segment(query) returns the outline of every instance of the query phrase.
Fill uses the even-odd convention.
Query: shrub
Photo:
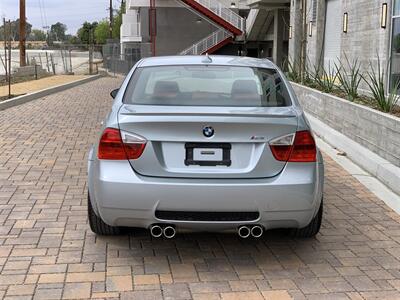
[[[337,72],[337,77],[340,84],[339,88],[346,94],[348,100],[353,101],[358,97],[358,89],[363,77],[360,71],[361,67],[361,63],[356,58],[350,62],[346,54],[345,55],[346,66],[341,61],[339,65],[335,63],[335,67]],[[348,72],[345,72],[347,68]]]
[[[386,92],[384,79],[385,77],[385,71],[381,67],[381,63],[378,55],[377,66],[377,71],[373,65],[371,61],[369,65],[371,69],[367,73],[366,77],[362,76],[364,80],[368,86],[373,96],[373,98],[380,110],[387,112],[391,112],[397,103],[400,97],[397,93],[400,87],[400,81],[396,82],[393,86],[388,96],[386,98]]]
[[[328,93],[332,93],[336,88],[336,82],[338,77],[338,73],[336,69],[337,68],[331,68],[329,63],[328,68],[328,70],[325,70],[325,68],[315,67],[314,65],[314,80],[318,87],[324,92]]]
[[[300,75],[299,68],[289,59],[287,59],[287,66],[288,70],[287,75],[288,79],[294,82],[300,82],[301,78],[301,73]]]

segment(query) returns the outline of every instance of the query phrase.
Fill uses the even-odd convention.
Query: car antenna
[[[207,63],[212,63],[212,60],[208,53],[206,53],[205,57],[202,61],[202,62]]]

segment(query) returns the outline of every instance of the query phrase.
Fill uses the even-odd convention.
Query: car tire
[[[99,235],[116,235],[120,234],[120,229],[119,227],[111,226],[107,224],[98,216],[96,214],[93,209],[90,198],[89,194],[88,196],[88,218],[90,227],[93,232]]]
[[[321,202],[319,210],[317,214],[306,227],[302,228],[294,229],[291,230],[291,236],[297,238],[311,238],[318,234],[319,231],[321,226],[323,213],[323,200],[321,200]]]

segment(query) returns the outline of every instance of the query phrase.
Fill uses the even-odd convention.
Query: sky
[[[67,33],[74,35],[84,21],[98,21],[108,17],[109,13],[107,9],[109,4],[109,0],[26,0],[26,14],[28,22],[33,25],[33,28],[42,29],[43,26],[50,26],[58,21],[67,25]],[[0,10],[1,24],[3,16],[4,18],[13,20],[19,18],[19,0],[0,0]],[[119,8],[121,0],[113,0],[114,9]]]

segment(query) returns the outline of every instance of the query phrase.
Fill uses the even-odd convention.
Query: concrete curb
[[[99,75],[95,75],[64,84],[37,91],[35,92],[20,96],[7,100],[0,102],[0,111],[29,102],[30,101],[55,93],[92,81],[98,79],[103,76],[98,74]]]
[[[308,113],[306,113],[308,119],[315,134],[327,143],[340,150],[346,153],[347,157],[356,164],[383,183],[393,191],[399,195],[400,195],[400,168],[396,166],[369,150],[357,143],[341,133],[333,129]]]
[[[372,175],[368,173],[353,162],[349,158],[345,156],[339,155],[339,151],[321,139],[317,137],[316,141],[319,148],[326,154],[330,157],[363,185],[397,213],[400,214],[400,195],[396,194],[388,187]]]

